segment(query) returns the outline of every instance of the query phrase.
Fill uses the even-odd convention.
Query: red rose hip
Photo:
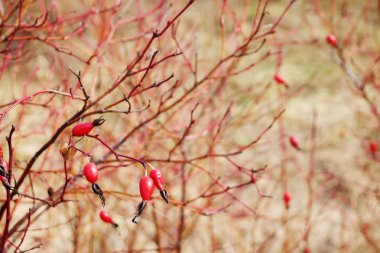
[[[73,127],[72,131],[72,135],[78,137],[84,136],[85,135],[89,133],[94,127],[102,125],[105,121],[101,116],[100,118],[96,119],[92,122],[90,122],[80,123]]]
[[[288,207],[291,201],[291,196],[289,192],[285,192],[283,196],[283,199],[286,206]]]
[[[107,211],[103,210],[101,212],[100,210],[99,216],[101,219],[102,220],[107,223],[113,223],[112,217],[110,215]]]
[[[149,176],[153,179],[155,185],[159,190],[163,190],[164,188],[164,184],[162,175],[161,171],[157,169],[153,169],[153,171],[152,169]]]
[[[300,149],[299,147],[299,143],[295,136],[292,135],[289,137],[289,141],[292,147],[294,147],[294,148],[299,150]]]
[[[309,248],[305,248],[303,251],[303,253],[311,253],[311,250]]]
[[[278,74],[277,73],[274,77],[274,80],[279,84],[284,84],[285,82],[285,80],[282,75]]]
[[[101,219],[102,220],[106,223],[110,223],[114,228],[117,228],[118,226],[118,224],[114,223],[112,218],[108,212],[104,210],[102,210],[101,212],[100,210],[99,216]]]
[[[148,201],[146,200],[150,200],[152,193],[153,195],[154,187],[154,183],[153,179],[147,176],[145,176],[141,178],[139,184],[140,194],[143,200]]]
[[[375,140],[371,140],[370,142],[369,149],[372,155],[375,155],[378,149],[378,145],[376,141]]]
[[[278,73],[273,77],[273,78],[279,86],[280,85],[281,85],[285,87],[285,88],[289,88],[289,87],[285,80],[283,76]]]
[[[87,180],[92,183],[96,183],[98,179],[98,170],[95,164],[90,162],[86,164],[84,168],[84,175]]]
[[[164,179],[163,179],[161,171],[157,169],[152,169],[150,173],[150,178],[152,178],[156,187],[159,189],[161,197],[165,200],[166,203],[168,203],[168,194],[164,187]]]
[[[80,137],[78,136],[83,136],[89,133],[94,127],[93,123],[91,122],[87,122],[85,123],[80,123],[75,126],[72,130],[72,135],[75,136]]]
[[[335,46],[333,47],[337,46],[337,37],[336,39],[335,35],[331,34],[326,37],[326,42],[332,46]]]
[[[103,206],[105,206],[105,198],[102,190],[98,184],[96,183],[98,179],[98,170],[95,164],[90,162],[89,162],[85,165],[84,170],[83,174],[88,181],[92,183],[92,189],[95,194],[98,195],[101,201]]]
[[[154,188],[154,182],[152,178],[147,176],[145,176],[140,179],[139,186],[140,194],[143,200],[138,204],[137,210],[135,215],[133,219],[132,220],[133,223],[137,223],[136,219],[140,216],[147,205],[148,202],[147,201],[151,199],[151,195],[153,194]]]

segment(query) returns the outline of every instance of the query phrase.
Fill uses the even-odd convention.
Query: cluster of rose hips
[[[292,147],[297,150],[301,150],[299,143],[297,139],[294,135],[290,135],[292,136],[289,136],[289,142]],[[290,193],[287,190],[283,195],[283,200],[286,208],[288,209],[290,207],[290,203],[292,198]]]
[[[92,189],[94,193],[98,195],[101,200],[103,206],[105,206],[105,199],[102,191],[100,187],[97,183],[98,177],[98,170],[95,164],[90,162],[89,162],[85,165],[83,173],[86,179],[91,183],[92,183]],[[101,125],[106,121],[101,117],[91,122],[80,123],[73,127],[72,132],[72,136],[77,137],[83,137],[89,134],[94,128]]]
[[[338,46],[337,38],[333,34],[329,34],[331,35],[326,36],[326,42],[330,45],[334,47]],[[301,150],[299,143],[299,142],[295,136],[291,135],[290,137],[289,135],[289,142],[292,147],[297,150]],[[286,86],[287,88],[288,86],[283,76],[282,76],[278,73],[276,73],[273,79],[275,80],[277,84]],[[289,208],[291,200],[291,195],[290,193],[286,191],[283,195],[283,200],[286,208]],[[369,149],[374,158],[377,151],[377,143],[373,140],[372,140],[369,145]]]
[[[156,187],[160,192],[161,197],[165,200],[166,203],[168,203],[168,194],[164,187],[164,180],[162,175],[160,171],[157,169],[152,168],[150,172],[149,176],[147,176],[147,171],[145,167],[145,176],[140,179],[139,186],[140,194],[142,198],[142,201],[138,204],[137,211],[135,217],[131,220],[135,223],[137,223],[136,220],[142,213],[151,197],[154,191],[154,187]],[[147,164],[151,166],[148,162]]]
[[[140,193],[142,200],[138,205],[136,213],[132,221],[137,224],[136,219],[141,215],[143,211],[151,197],[154,191],[155,186],[160,190],[160,194],[167,204],[168,202],[168,194],[164,187],[164,181],[161,172],[153,167],[153,166],[146,162],[142,162],[143,168],[144,166],[145,176],[140,179],[139,186]],[[105,198],[103,192],[97,182],[98,180],[98,170],[95,163],[89,162],[84,166],[83,173],[84,177],[92,184],[92,189],[95,194],[98,195],[101,200],[103,207],[105,206]],[[90,133],[95,127],[102,125],[106,121],[101,117],[91,122],[80,123],[73,127],[72,132],[72,136],[77,137],[84,137]],[[117,228],[118,226],[113,220],[110,214],[107,211],[103,210],[99,213],[99,216],[104,222],[109,223],[114,227]],[[147,170],[146,165],[148,165],[151,169],[149,176],[147,176]]]
[[[369,143],[368,150],[374,159],[376,159],[376,154],[378,150],[378,145],[376,141],[372,139]],[[291,135],[290,137],[289,135],[289,142],[292,147],[297,150],[301,150],[300,145],[299,147],[299,142],[295,136]],[[283,200],[286,207],[287,208],[289,208],[291,200],[291,196],[289,192],[285,192],[283,196]],[[331,41],[331,38],[330,39]]]
[[[273,77],[273,80],[280,86],[284,86],[285,88],[289,88],[289,86],[285,79],[280,73],[276,73]],[[332,34],[330,34],[326,36],[326,42],[330,45],[334,47],[336,47],[338,46],[338,42],[336,36]]]
[[[338,47],[338,41],[334,34],[330,34],[326,36],[326,42],[332,46],[334,47]],[[369,151],[374,158],[376,158],[376,153],[378,148],[377,146],[377,142],[375,140],[371,140],[369,144]]]

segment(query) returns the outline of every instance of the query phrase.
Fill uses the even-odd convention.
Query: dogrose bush
[[[373,3],[353,4],[344,1],[296,3],[302,1],[205,1],[201,0],[167,1],[29,1],[3,1],[0,7],[1,27],[0,177],[3,185],[0,192],[0,252],[54,251],[67,252],[206,252],[286,252],[341,249],[341,253],[362,248],[378,251],[380,247],[369,221],[379,219],[379,214],[361,216],[363,205],[374,205],[374,196],[362,205],[351,204],[337,184],[344,186],[347,180],[323,165],[319,166],[318,111],[309,111],[311,117],[295,123],[284,113],[288,103],[310,87],[318,73],[317,60],[293,70],[285,67],[289,51],[296,47],[299,51],[328,52],[353,85],[351,91],[369,106],[367,117],[380,121],[377,105],[365,87],[376,87],[378,60],[372,44],[365,41],[357,47],[363,38],[371,38],[360,28],[365,24],[372,28]],[[361,172],[372,163],[378,162],[376,137],[367,148],[368,132],[355,134],[362,143],[367,156],[355,171]],[[339,229],[314,237],[312,229],[329,231],[329,227],[317,227],[318,220],[329,214],[336,215]],[[329,19],[335,9],[337,20],[358,20],[340,32]],[[349,60],[354,54],[372,68],[363,73]],[[357,183],[356,200],[374,190]],[[359,236],[360,240],[352,248],[348,238]],[[356,8],[363,13],[356,18],[349,11]],[[339,212],[329,212],[329,204],[338,206]],[[303,71],[302,78],[296,79],[297,71]],[[339,183],[329,187],[329,179]],[[349,214],[343,207],[350,206]]]

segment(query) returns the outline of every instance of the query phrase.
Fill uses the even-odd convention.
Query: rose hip
[[[168,203],[168,194],[164,187],[164,179],[163,179],[161,171],[157,169],[152,169],[150,173],[150,178],[152,178],[156,187],[159,189],[161,197],[165,200],[166,203]]]
[[[101,116],[100,118],[96,119],[92,122],[90,122],[80,123],[73,127],[72,131],[72,135],[78,137],[84,136],[90,132],[94,127],[102,125],[105,121]]]
[[[151,199],[151,195],[153,194],[154,188],[154,181],[151,177],[145,176],[140,179],[139,186],[140,194],[143,200],[138,204],[137,210],[133,219],[132,220],[133,223],[137,223],[136,220],[141,215],[143,211],[147,205],[148,202],[147,201]]]
[[[289,207],[291,200],[291,196],[289,192],[285,192],[283,196],[283,200],[287,208]]]
[[[110,214],[107,211],[103,210],[101,212],[100,210],[99,216],[101,219],[102,220],[106,223],[110,223],[114,228],[117,228],[118,226],[118,224],[114,223],[112,218]]]
[[[153,179],[147,176],[145,176],[141,178],[139,183],[140,193],[141,196],[143,200],[148,201],[146,200],[150,200],[152,193],[153,195],[154,187],[154,183]]]
[[[99,215],[102,220],[107,223],[111,223],[113,222],[112,218],[108,212],[104,210],[100,211]]]
[[[300,150],[299,145],[299,143],[296,137],[292,135],[289,137],[289,141],[291,145],[291,146],[298,150]]]
[[[326,42],[332,46],[336,47],[337,45],[337,37],[336,39],[335,35],[331,34],[326,37]]]
[[[375,156],[376,153],[378,149],[378,145],[376,141],[375,140],[371,140],[370,142],[369,149],[372,155]]]
[[[274,80],[279,84],[284,84],[285,83],[285,79],[279,74],[277,74],[274,76]]]
[[[281,74],[277,73],[273,78],[279,86],[280,85],[281,85],[285,87],[285,88],[289,88],[289,87],[286,81],[285,80],[285,79]]]
[[[84,175],[87,180],[92,183],[96,183],[98,179],[98,170],[95,164],[90,162],[86,164],[84,168]]]
[[[85,165],[84,170],[84,172],[83,173],[86,179],[91,183],[92,183],[92,189],[95,194],[98,195],[101,200],[103,206],[105,206],[105,199],[103,193],[103,192],[98,184],[96,183],[98,179],[98,170],[95,164],[90,162],[89,162]]]

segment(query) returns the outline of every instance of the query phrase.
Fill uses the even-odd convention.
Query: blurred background
[[[380,74],[380,1],[324,0],[301,1],[269,0],[186,0],[56,1],[25,1],[2,1],[0,7],[1,18],[0,109],[0,143],[7,161],[10,153],[6,142],[12,124],[16,129],[13,138],[13,174],[20,183],[19,191],[29,196],[15,196],[11,202],[11,218],[4,252],[98,252],[380,252],[380,155],[378,151],[380,116],[379,108]],[[136,225],[131,221],[140,201],[139,182],[144,172],[139,164],[128,159],[118,160],[96,139],[86,137],[75,144],[76,148],[92,154],[90,158],[79,152],[66,160],[67,177],[60,149],[70,141],[72,127],[79,122],[89,122],[103,115],[105,123],[92,131],[118,153],[146,161],[162,171],[169,196],[169,205],[162,200],[157,189]],[[90,160],[96,163],[99,170],[99,183],[106,198],[105,209],[82,175],[84,164]],[[5,233],[6,190],[2,187],[0,194],[2,204],[0,233],[2,241]],[[120,228],[115,229],[98,218],[102,209],[108,211]],[[76,76],[80,70],[82,83],[89,97],[86,109],[82,112],[84,94]],[[131,106],[131,113],[124,113],[128,107],[125,96]],[[64,201],[59,197],[66,186]]]

